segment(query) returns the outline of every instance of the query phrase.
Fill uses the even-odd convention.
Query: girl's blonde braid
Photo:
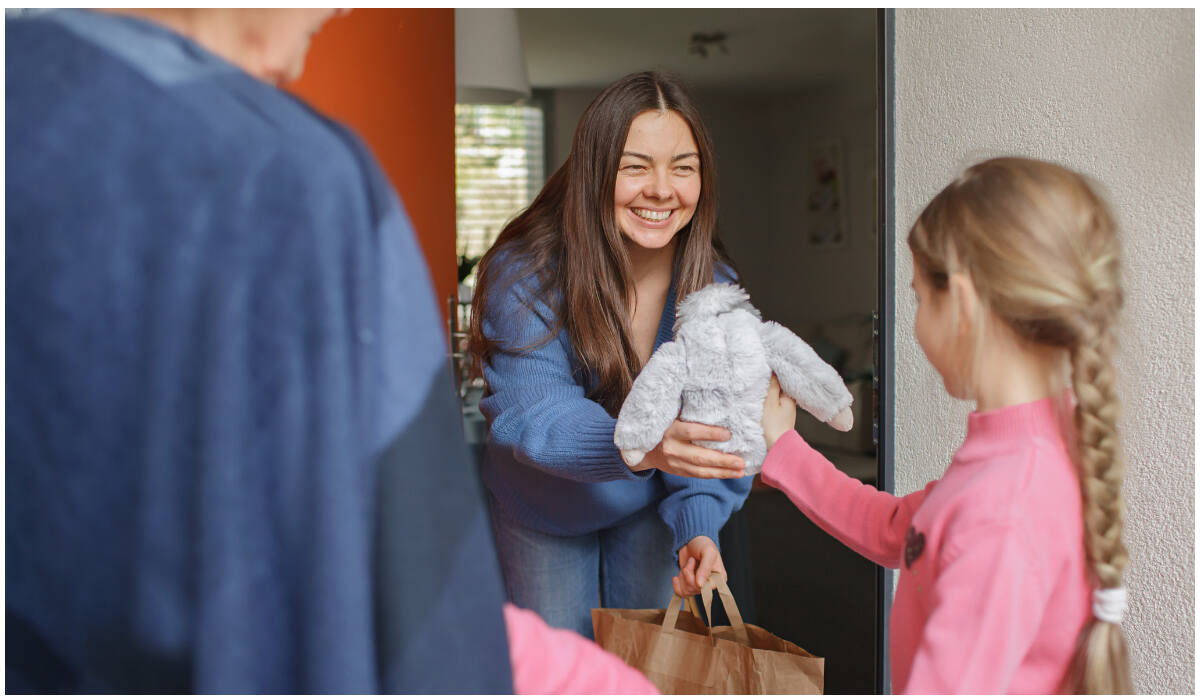
[[[1129,557],[1122,540],[1125,512],[1121,489],[1124,472],[1124,464],[1117,433],[1119,408],[1112,359],[1116,345],[1114,329],[1116,315],[1121,302],[1115,269],[1096,270],[1113,282],[1098,298],[1093,298],[1078,325],[1078,340],[1070,353],[1076,406],[1074,414],[1077,434],[1077,455],[1085,526],[1084,541],[1090,567],[1099,596],[1116,596],[1123,601],[1122,579]],[[1085,693],[1116,694],[1133,693],[1127,649],[1118,613],[1111,621],[1093,618],[1083,630],[1066,690]]]

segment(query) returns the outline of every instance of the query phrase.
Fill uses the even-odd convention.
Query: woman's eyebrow
[[[638,158],[651,162],[654,160],[648,155],[636,152],[624,151],[621,156],[626,156]],[[689,152],[674,156],[670,162],[674,162],[691,157],[699,158],[699,154],[696,152]]]

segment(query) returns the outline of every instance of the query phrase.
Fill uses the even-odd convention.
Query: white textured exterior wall
[[[1126,454],[1127,543],[1132,559],[1126,580],[1131,599],[1126,628],[1139,693],[1186,694],[1194,693],[1194,503],[1194,321],[1194,194],[1194,10],[898,10],[895,21],[896,253],[896,491],[905,494],[940,476],[964,433],[967,404],[949,399],[911,334],[915,303],[909,288],[912,261],[905,242],[907,230],[925,203],[965,165],[992,155],[1015,154],[1057,161],[1102,181],[1123,230],[1126,302],[1117,361],[1123,410],[1120,426]]]

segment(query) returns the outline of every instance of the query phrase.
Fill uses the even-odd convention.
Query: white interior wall
[[[994,155],[1015,154],[1057,161],[1103,182],[1123,231],[1126,300],[1117,366],[1123,411],[1120,428],[1127,459],[1125,540],[1132,557],[1126,579],[1131,605],[1125,625],[1138,693],[1194,693],[1195,351],[1194,10],[903,10],[895,21],[896,249],[896,492],[910,493],[940,475],[964,433],[967,404],[947,399],[938,376],[924,359],[910,331],[916,307],[910,291],[911,258],[905,243],[908,228],[924,205],[966,164]]]

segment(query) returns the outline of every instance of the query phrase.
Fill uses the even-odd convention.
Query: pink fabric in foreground
[[[505,603],[503,607],[513,672],[513,685],[515,694],[658,694],[657,689],[639,672],[593,642],[572,631],[550,627],[536,613]]]

